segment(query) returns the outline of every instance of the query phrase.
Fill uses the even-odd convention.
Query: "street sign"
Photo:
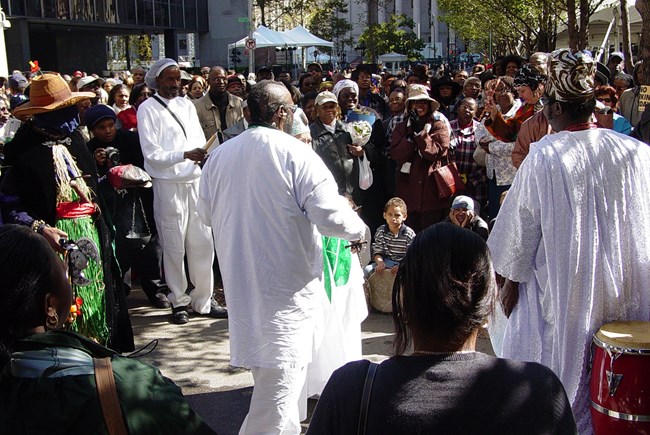
[[[256,40],[253,38],[247,38],[245,42],[246,49],[247,48],[251,50],[255,49],[256,45]]]
[[[238,20],[238,22],[243,23],[247,23],[249,22],[249,18],[247,17],[239,17]]]

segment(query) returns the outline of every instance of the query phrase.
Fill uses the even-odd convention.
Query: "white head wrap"
[[[306,116],[303,111],[299,107],[294,114],[292,127],[291,134],[293,136],[297,136],[297,135],[310,132],[309,123]]]
[[[147,72],[145,76],[145,82],[147,86],[151,89],[157,89],[156,79],[161,73],[165,68],[172,66],[178,67],[177,62],[172,59],[168,58],[161,58],[153,64]]]
[[[359,92],[359,89],[357,83],[353,81],[348,79],[344,79],[337,82],[334,86],[332,91],[336,96],[338,99],[339,94],[342,89],[349,88],[353,88],[357,94],[358,96]]]

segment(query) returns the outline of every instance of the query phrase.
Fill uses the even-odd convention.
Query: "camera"
[[[110,164],[110,166],[119,166],[121,160],[119,150],[113,147],[106,147],[105,150],[107,160]]]
[[[410,121],[410,124],[415,134],[419,133],[421,129],[418,125],[420,118],[416,111],[412,110],[408,113],[408,117]]]

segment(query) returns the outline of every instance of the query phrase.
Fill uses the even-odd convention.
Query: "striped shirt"
[[[372,256],[374,261],[374,255],[381,255],[383,259],[389,259],[400,262],[404,257],[408,247],[414,238],[416,233],[409,227],[403,224],[402,225],[396,236],[389,229],[387,224],[384,224],[377,229],[375,236],[375,240],[372,245]]]

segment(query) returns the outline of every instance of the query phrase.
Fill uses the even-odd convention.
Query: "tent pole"
[[[249,35],[249,38],[252,39],[253,37],[253,32],[255,27],[254,23],[253,8],[253,0],[248,0]],[[255,49],[249,49],[249,67],[248,65],[249,76],[251,73],[255,73]]]

